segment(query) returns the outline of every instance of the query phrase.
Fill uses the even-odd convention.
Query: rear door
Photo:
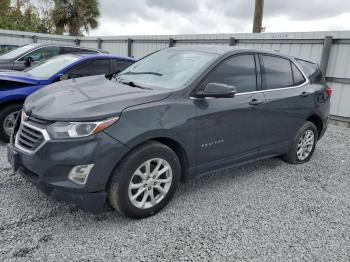
[[[254,159],[259,149],[260,133],[259,127],[262,120],[262,116],[261,107],[264,101],[263,93],[257,92],[260,82],[257,76],[257,70],[256,66],[257,58],[254,54],[241,54],[230,57],[222,62],[206,76],[201,85],[201,88],[210,83],[218,83],[232,85],[237,88],[237,94],[232,98],[194,99],[197,110],[198,118],[197,159],[198,165],[198,173],[200,173],[215,169],[246,160]]]
[[[283,153],[289,146],[297,131],[306,119],[309,112],[315,106],[313,92],[305,77],[292,60],[278,56],[266,54],[262,54],[259,56],[262,69],[262,80],[264,95],[266,100],[263,106],[264,114],[264,121],[261,127],[262,134],[261,147],[261,152],[264,156],[268,153],[274,154],[279,152]]]

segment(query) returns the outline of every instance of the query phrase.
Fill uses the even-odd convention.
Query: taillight
[[[330,98],[331,97],[333,92],[332,88],[328,87],[326,89],[327,96]]]

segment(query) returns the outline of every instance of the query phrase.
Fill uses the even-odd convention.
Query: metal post
[[[97,42],[98,49],[102,49],[102,41],[103,41],[100,37],[99,39],[98,37]]]
[[[38,39],[38,36],[37,35],[33,35],[32,38],[34,43],[37,43]]]
[[[173,38],[169,38],[169,47],[173,47],[175,43],[175,40]]]
[[[333,37],[331,36],[326,36],[324,40],[324,41],[321,58],[320,62],[320,66],[322,73],[326,76],[330,54],[333,41]]]
[[[229,44],[230,46],[234,46],[236,43],[236,39],[234,37],[230,37],[229,40]]]
[[[128,57],[132,57],[132,40],[133,39],[129,38],[127,40],[127,47],[128,53]]]
[[[75,39],[75,43],[76,45],[80,45],[80,39]]]

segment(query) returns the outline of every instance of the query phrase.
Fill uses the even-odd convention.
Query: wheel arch
[[[168,136],[155,136],[151,137],[145,137],[143,140],[137,139],[137,141],[133,141],[128,144],[128,146],[130,150],[124,155],[122,159],[119,160],[115,167],[116,168],[124,158],[128,155],[136,148],[143,145],[144,144],[153,141],[161,143],[167,146],[172,150],[173,150],[179,159],[181,167],[181,176],[180,178],[182,182],[186,181],[188,179],[189,175],[189,171],[190,161],[188,153],[185,149],[185,148],[180,142],[175,139]]]
[[[321,117],[315,114],[314,114],[310,116],[305,120],[310,122],[312,123],[316,126],[318,133],[318,137],[319,139],[322,133],[323,128],[324,128],[322,119],[321,118]]]

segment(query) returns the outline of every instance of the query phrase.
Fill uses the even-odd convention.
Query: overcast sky
[[[99,0],[101,13],[98,29],[90,30],[90,35],[165,34],[220,33],[251,32],[254,9],[254,0]],[[263,25],[267,32],[302,31],[345,30],[350,28],[350,0],[265,0]]]

